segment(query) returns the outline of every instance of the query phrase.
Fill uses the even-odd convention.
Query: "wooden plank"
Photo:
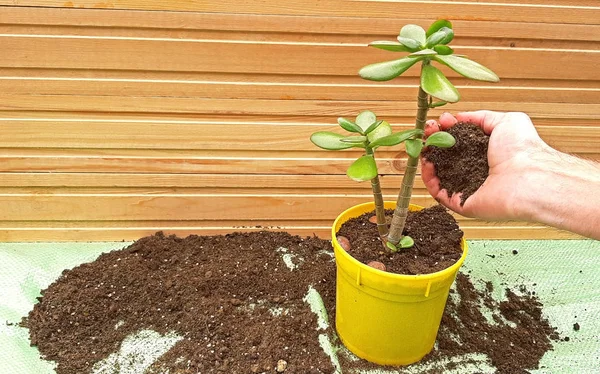
[[[0,138],[0,147],[65,148],[114,148],[137,149],[174,149],[262,151],[293,151],[312,150],[317,148],[310,142],[310,135],[316,131],[332,131],[342,133],[337,125],[286,123],[275,124],[263,123],[224,123],[172,124],[130,123],[125,126],[121,123],[73,122],[42,122],[0,121],[0,127],[12,136]],[[541,137],[552,146],[568,152],[583,153],[596,152],[600,147],[600,127],[546,126],[538,125],[537,129]],[[600,105],[564,105],[565,110],[576,110],[580,108],[591,117],[594,110],[598,110],[597,118],[600,118]],[[396,130],[407,130],[410,126],[395,126]],[[401,151],[403,145],[387,149]],[[560,110],[561,104],[555,104],[552,109]],[[527,108],[527,103],[523,103],[520,107]]]
[[[146,227],[116,227],[90,228],[85,226],[81,227],[58,228],[36,227],[28,228],[20,227],[0,228],[0,242],[56,242],[79,241],[132,241],[162,231],[167,235],[176,235],[180,237],[191,235],[213,235],[226,234],[237,231],[247,232],[265,230],[261,228],[244,227],[244,228],[215,226],[211,227],[192,227],[176,225],[164,226],[157,225]],[[463,230],[468,240],[487,239],[519,239],[523,240],[546,239],[581,239],[581,237],[571,233],[550,228],[540,227],[514,226],[497,229],[492,229],[488,227],[464,227]],[[293,235],[308,236],[316,235],[324,239],[330,239],[331,228],[327,226],[319,226],[311,225],[307,227],[289,226],[281,226],[269,229],[269,231],[285,231]]]
[[[585,24],[600,24],[597,6],[563,5],[550,5],[533,3],[527,4],[523,3],[507,4],[480,2],[426,1],[369,1],[313,0],[300,3],[293,0],[240,2],[232,0],[224,0],[217,2],[210,2],[195,0],[180,2],[159,2],[144,0],[124,0],[99,3],[94,0],[83,0],[63,2],[44,0],[2,0],[0,5],[19,6],[66,7],[116,9],[180,11],[220,13],[257,14],[320,16],[336,16],[387,18],[402,17],[408,14],[417,19],[434,19],[443,18],[455,20],[510,21],[551,23],[560,18],[564,23]]]
[[[114,113],[159,113],[225,115],[254,115],[277,116],[343,116],[354,115],[361,110],[370,109],[383,118],[396,115],[401,111],[415,112],[415,102],[367,101],[286,100],[242,99],[237,100],[178,97],[153,97],[69,96],[67,101],[63,95],[13,95],[0,93],[0,111],[76,111]],[[526,102],[468,102],[462,101],[452,105],[452,111],[458,111],[486,109],[504,111],[524,111],[533,118],[600,119],[600,104],[589,104],[555,103],[548,105],[544,103]],[[430,115],[435,116],[442,113],[442,109],[431,110]]]
[[[12,52],[0,55],[0,67],[140,70],[155,71],[240,72],[263,74],[352,75],[356,75],[357,69],[370,63],[394,58],[388,51],[368,50],[362,45],[345,44],[245,42],[214,40],[152,40],[148,39],[69,36],[28,35],[5,35],[0,38],[0,48]],[[600,50],[553,50],[514,48],[455,46],[457,53],[464,53],[493,70],[502,78],[515,78],[595,80],[595,56],[600,54]],[[417,71],[409,70],[409,76],[416,76]],[[452,72],[449,76],[457,76]]]
[[[99,194],[95,195],[45,194],[34,195],[22,194],[2,194],[0,198],[0,221],[23,221],[36,220],[41,221],[64,220],[124,221],[141,220],[227,220],[242,219],[269,220],[276,216],[278,220],[296,220],[329,219],[350,206],[365,202],[365,195],[293,195],[289,194],[271,195],[219,195],[183,194],[140,196],[133,194]],[[423,195],[414,195],[412,201],[419,205],[430,205],[433,199]],[[392,199],[396,196],[385,196]]]
[[[235,99],[309,100],[314,99],[344,101],[352,100],[356,101],[365,100],[411,101],[415,99],[416,84],[385,84],[360,81],[350,84],[331,82],[331,79],[322,79],[319,83],[295,82],[273,82],[268,79],[253,82],[222,80],[194,81],[182,80],[167,80],[161,81],[139,78],[128,79],[110,78],[70,78],[40,75],[35,77],[13,76],[0,76],[0,92],[21,97],[29,95],[40,101],[39,96],[57,95],[81,97],[107,95],[119,100],[124,97],[186,97],[190,98]],[[600,95],[600,87],[592,88],[579,87],[576,82],[571,82],[571,87],[558,87],[548,86],[534,87],[512,86],[502,81],[498,84],[455,84],[465,102],[520,102],[553,103],[596,104]]]
[[[257,157],[250,154],[244,157],[234,157],[202,156],[193,158],[181,157],[157,157],[106,155],[82,155],[74,157],[62,150],[54,152],[42,157],[29,155],[20,150],[15,155],[0,155],[0,172],[63,172],[126,173],[174,173],[197,174],[209,173],[222,174],[271,174],[284,175],[288,174],[323,175],[335,174],[344,175],[353,158],[314,158],[309,156],[301,158],[287,158],[279,152],[275,152],[269,157]],[[379,165],[379,171],[383,174],[397,173],[397,169],[403,169],[406,161],[402,159],[394,160],[381,159]]]
[[[403,25],[411,23],[427,27],[431,18],[423,19],[400,17],[378,19],[377,28],[373,28],[373,19],[368,17],[315,16],[309,17],[266,14],[242,14],[220,13],[131,11],[115,10],[5,7],[0,13],[0,33],[12,33],[9,26],[35,26],[69,27],[74,34],[86,32],[88,36],[108,32],[120,33],[129,32],[145,33],[156,30],[163,32],[174,30],[181,35],[188,31],[214,31],[262,33],[266,35],[278,33],[279,35],[292,34],[299,38],[301,34],[317,34],[321,39],[333,34],[336,38],[361,36],[370,37],[395,36]],[[578,41],[600,41],[600,27],[596,25],[553,23],[496,22],[472,20],[453,20],[453,27],[460,37],[469,38],[512,39],[520,43],[525,39],[535,39],[539,41],[561,40]],[[589,0],[591,5],[597,5],[597,0]]]
[[[71,36],[114,38],[158,39],[171,40],[216,40],[240,42],[251,42],[256,41],[274,43],[304,43],[357,44],[365,46],[375,40],[395,40],[398,30],[403,26],[394,20],[396,27],[387,34],[377,27],[375,35],[372,27],[364,32],[355,29],[346,34],[334,33],[318,33],[302,31],[293,33],[288,30],[276,32],[268,31],[261,32],[252,29],[240,31],[227,31],[222,29],[208,30],[203,29],[195,30],[117,27],[46,26],[30,25],[0,25],[0,35],[38,35]],[[452,46],[477,46],[511,48],[522,48],[580,50],[596,50],[600,48],[598,41],[586,39],[594,39],[592,32],[600,32],[600,26],[589,26],[585,28],[580,25],[574,25],[573,29],[565,30],[563,35],[557,35],[556,31],[550,33],[561,38],[549,38],[537,39],[536,36],[541,34],[545,30],[535,30],[532,34],[525,30],[520,33],[496,31],[496,35],[484,36],[467,32],[463,34],[460,28],[456,29],[457,35],[452,42]],[[331,21],[338,18],[324,18],[324,25],[316,27],[329,29],[337,27],[336,23]],[[303,17],[295,17],[285,21],[304,25]],[[570,35],[581,33],[580,40],[573,40]],[[254,23],[263,23],[262,19],[257,17]],[[542,25],[543,29],[558,25]],[[513,25],[512,29],[522,29]],[[429,27],[423,22],[416,23],[422,23],[424,27]],[[479,29],[468,25],[467,28]],[[366,25],[371,23],[362,22]],[[511,37],[506,35],[516,35]]]
[[[351,180],[345,175],[279,175],[257,174],[252,175],[244,174],[125,174],[103,173],[0,173],[0,185],[2,192],[8,187],[18,188],[22,190],[42,187],[47,188],[77,187],[82,188],[104,188],[108,187],[117,188],[176,188],[180,187],[201,189],[208,189],[229,188],[231,193],[239,188],[254,188],[287,189],[302,188],[306,190],[319,190],[329,188],[334,188],[344,190],[355,190],[370,189],[370,185],[366,183],[358,183]],[[389,188],[401,185],[401,175],[390,175],[381,178],[381,182]],[[419,180],[415,180],[415,188],[424,189],[424,184]]]
[[[95,154],[85,150],[45,150],[36,153],[32,150],[13,149],[15,150],[2,150],[0,157],[0,172],[39,173],[115,173],[117,178],[124,174],[203,174],[210,173],[227,175],[242,173],[252,175],[272,174],[281,175],[344,175],[353,158],[321,158],[317,157],[287,158],[281,155],[269,157],[253,157],[249,154],[245,157],[221,157],[217,156],[195,157],[163,157],[154,156],[153,152],[139,151],[137,155],[121,155],[111,150],[104,152],[95,149]],[[404,170],[406,160],[401,152],[396,159],[379,159],[379,172],[384,175],[397,174]],[[580,154],[591,160],[600,161],[600,155],[597,148],[591,147],[592,153]]]

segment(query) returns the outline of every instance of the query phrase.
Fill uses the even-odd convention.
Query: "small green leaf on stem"
[[[447,104],[448,104],[448,103],[444,101],[441,101],[439,102],[432,103],[428,106],[431,108],[435,108],[443,106]]]
[[[447,44],[453,39],[454,33],[452,29],[446,27],[442,27],[442,28],[431,35],[427,37],[426,43],[426,47],[429,48],[440,44],[442,45]]]
[[[365,133],[365,129],[366,131],[370,126],[376,122],[376,116],[372,111],[366,110],[361,112],[360,112],[356,118],[355,122],[361,129],[363,134]]]
[[[423,57],[405,57],[400,59],[372,64],[366,66],[359,70],[359,74],[363,79],[375,81],[385,81],[390,80],[399,76],[407,70],[417,62],[421,60]]]
[[[426,33],[427,38],[428,37],[430,36],[441,29],[445,27],[451,29],[452,29],[452,24],[451,22],[447,20],[441,19],[442,20],[438,20],[431,24]]]
[[[369,134],[382,124],[384,122],[383,120],[379,120],[370,125],[365,131],[364,129],[364,134],[367,135]]]
[[[406,151],[409,156],[414,158],[418,158],[420,154],[423,147],[423,143],[421,139],[407,139],[405,142]]]
[[[421,80],[421,86],[425,92],[432,96],[440,99],[444,101],[453,103],[459,101],[460,96],[456,88],[449,81],[440,70],[430,65],[424,65],[422,69]]]
[[[406,235],[402,237],[399,243],[399,246],[404,249],[413,247],[414,245],[414,241],[410,236],[406,236]]]
[[[362,136],[350,136],[340,139],[341,142],[346,143],[357,144],[361,144],[368,140],[367,139],[367,138],[368,137],[360,135]]]
[[[406,140],[423,134],[423,131],[418,129],[410,129],[412,130],[407,130],[389,135],[378,139],[371,143],[369,146],[373,148],[381,146],[393,146],[401,143]]]
[[[358,125],[351,121],[341,117],[337,119],[338,124],[345,130],[350,132],[359,133],[363,134],[362,129]]]
[[[417,51],[421,48],[421,44],[413,39],[400,36],[396,39],[403,45],[411,52],[413,52]]]
[[[424,46],[426,41],[426,34],[425,30],[421,27],[417,25],[412,24],[408,24],[403,26],[400,32],[399,37],[411,39],[417,42],[420,46]],[[400,41],[403,45],[402,41]]]
[[[434,59],[441,63],[446,65],[458,73],[468,78],[478,80],[492,82],[499,82],[499,77],[494,72],[482,65],[476,62],[463,57],[461,57],[454,55],[447,55],[445,56],[435,56]]]
[[[358,181],[366,181],[375,178],[378,174],[376,163],[372,155],[364,155],[358,159],[348,168],[347,172],[347,176],[353,180]]]
[[[398,250],[398,249],[395,245],[390,242],[386,242],[386,246],[393,252],[397,252]]]
[[[430,49],[424,49],[422,50],[411,54],[408,56],[430,56],[435,55],[438,53],[434,50]]]
[[[398,52],[410,52],[410,51],[407,47],[402,44],[398,42],[392,41],[376,41],[369,43],[369,46],[380,49],[389,51]]]
[[[326,131],[320,131],[312,134],[310,139],[312,143],[319,147],[323,149],[330,150],[339,150],[346,149],[354,147],[354,144],[344,143],[339,141],[346,136],[343,135]]]
[[[342,142],[345,143],[357,144],[361,144],[367,141],[367,137],[363,135],[357,135],[355,136],[348,136],[339,140]]]
[[[425,143],[426,146],[435,146],[441,148],[448,148],[453,146],[456,142],[455,138],[450,134],[446,132],[440,131],[436,132],[428,137]]]
[[[454,51],[452,48],[446,45],[437,45],[432,48],[440,55],[451,55]]]
[[[383,122],[371,132],[367,135],[369,142],[373,142],[380,138],[387,136],[392,134],[392,129],[389,123],[385,121],[381,121]]]

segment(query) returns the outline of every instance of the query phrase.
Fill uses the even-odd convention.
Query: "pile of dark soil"
[[[43,296],[22,324],[29,328],[32,344],[37,345],[43,357],[56,361],[58,374],[89,373],[94,364],[117,350],[125,337],[142,329],[151,329],[163,334],[172,331],[184,337],[154,365],[173,373],[273,373],[281,359],[287,363],[284,373],[333,373],[334,369],[319,345],[316,317],[303,300],[310,284],[323,296],[330,320],[334,321],[335,265],[330,256],[330,242],[316,238],[301,238],[284,233],[260,232],[205,237],[191,236],[184,239],[160,234],[142,239],[127,248],[101,255],[96,261],[63,272],[59,279],[42,292]],[[460,275],[457,284],[457,301],[449,300],[438,339],[438,348],[426,358],[429,362],[466,353],[486,353],[502,373],[518,373],[537,366],[540,358],[551,346],[550,337],[556,337],[554,330],[541,315],[541,305],[534,296],[519,296],[507,290],[508,299],[501,303],[494,301],[488,293],[475,290],[468,277]],[[344,370],[371,365],[363,361],[352,362],[341,357]],[[479,310],[483,304],[493,312],[495,322],[488,322]],[[284,251],[298,268],[291,271],[282,258]],[[281,308],[278,316],[272,308]],[[505,319],[517,324],[513,328]],[[336,336],[330,327],[329,336]]]
[[[489,171],[487,154],[489,141],[489,136],[485,134],[481,128],[475,125],[467,123],[458,123],[446,131],[455,137],[456,143],[452,148],[440,148],[433,146],[427,147],[423,153],[424,158],[435,165],[436,174],[440,180],[440,187],[447,190],[449,198],[455,193],[462,192],[461,205],[478,190],[488,177]]]
[[[410,211],[407,218],[403,234],[412,237],[415,243],[412,248],[400,250],[394,253],[383,248],[377,229],[377,226],[369,221],[375,212],[366,213],[356,218],[351,219],[344,223],[337,234],[346,237],[349,241],[351,247],[348,253],[356,259],[366,264],[372,261],[382,262],[388,272],[413,275],[433,273],[449,267],[457,261],[462,255],[461,241],[464,235],[453,216],[441,205],[436,206],[418,211]],[[386,216],[392,217],[394,210],[387,210]]]

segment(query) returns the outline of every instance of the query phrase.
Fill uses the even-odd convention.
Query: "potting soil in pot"
[[[330,242],[314,238],[301,238],[282,233],[262,232],[208,237],[193,236],[183,239],[158,235],[142,239],[127,248],[103,254],[95,261],[67,270],[43,292],[43,296],[24,322],[29,328],[32,342],[38,345],[41,355],[58,363],[57,373],[160,373],[250,373],[254,372],[323,373],[339,372],[338,362],[344,372],[374,370],[374,366],[353,357],[339,345],[332,327],[326,322],[334,320],[335,265],[332,259]],[[517,373],[537,366],[541,357],[552,346],[556,333],[542,314],[542,306],[535,296],[521,290],[508,291],[490,286],[475,288],[469,277],[464,274],[459,277],[449,301],[435,350],[425,360],[408,368],[384,372],[490,372]],[[319,314],[319,298],[315,290],[323,297],[325,309]],[[337,347],[330,356],[323,350],[333,346]]]
[[[348,220],[342,226],[336,235],[346,237],[351,246],[348,252],[352,257],[365,264],[375,261],[384,265],[387,272],[412,275],[433,273],[450,267],[461,257],[463,252],[461,245],[463,234],[453,216],[440,204],[420,211],[409,211],[403,234],[412,237],[415,245],[411,248],[399,250],[394,253],[383,247],[375,224],[369,220],[375,215],[374,211]],[[386,216],[391,218],[394,212],[393,210],[386,210]]]
[[[456,143],[452,148],[440,148],[433,146],[427,147],[423,153],[424,158],[435,166],[436,174],[440,181],[440,188],[447,190],[449,197],[456,193],[462,192],[461,205],[473,194],[478,190],[488,177],[489,169],[487,155],[489,140],[489,136],[485,134],[481,128],[473,124],[465,123],[458,123],[446,131],[454,136]]]

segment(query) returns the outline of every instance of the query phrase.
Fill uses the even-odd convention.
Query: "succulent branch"
[[[455,140],[450,134],[444,132],[436,133],[423,142],[424,128],[429,109],[460,101],[459,92],[441,71],[433,63],[441,64],[470,79],[493,82],[499,81],[498,76],[488,68],[461,55],[454,54],[454,50],[447,45],[455,38],[451,22],[446,20],[437,20],[425,31],[421,26],[411,24],[403,26],[396,41],[375,41],[369,44],[372,47],[392,52],[406,52],[407,56],[397,59],[371,64],[360,69],[359,74],[363,79],[375,81],[388,81],[400,76],[414,65],[420,62],[420,81],[417,98],[417,111],[414,129],[393,133],[390,125],[384,121],[377,121],[375,114],[369,111],[361,112],[353,122],[343,118],[338,119],[338,124],[345,130],[360,135],[348,136],[330,132],[317,132],[311,136],[311,142],[324,149],[336,150],[360,147],[366,152],[349,167],[347,174],[350,178],[359,181],[371,180],[373,189],[379,233],[385,246],[393,251],[414,245],[412,239],[402,235],[407,215],[421,150],[426,146],[449,147],[454,146]],[[404,142],[408,158],[407,165],[398,197],[396,209],[389,230],[385,222],[382,198],[374,152],[379,146],[393,146]]]

